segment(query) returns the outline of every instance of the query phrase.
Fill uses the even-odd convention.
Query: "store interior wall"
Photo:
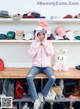
[[[35,11],[40,12],[43,17],[43,15],[46,16],[48,18],[50,18],[50,16],[58,16],[62,17],[68,14],[75,15],[78,13],[80,13],[80,0],[71,0],[73,1],[65,0],[33,0],[28,0],[30,1],[24,0],[0,0],[0,11],[2,10],[6,10],[8,11],[10,15],[12,15],[16,13],[20,13],[22,15],[30,11]],[[2,58],[5,62],[5,66],[12,67],[22,67],[31,66],[32,62],[31,58],[29,57],[28,52],[30,44],[31,43],[15,43],[17,42],[11,43],[6,43],[0,42],[0,58]],[[79,59],[80,53],[79,48],[80,50],[80,45],[79,43],[73,44],[75,43],[54,43],[54,48],[57,49],[66,48],[68,53],[68,61],[70,67],[74,67],[79,64],[80,64],[80,60]],[[8,23],[7,21],[3,22],[0,21],[0,34],[1,32],[5,34],[6,32],[11,30],[15,31],[19,29],[21,29],[20,30],[24,28],[25,32],[30,32],[37,27],[35,26],[37,25],[31,26],[28,22],[28,25],[27,26],[27,22],[19,23],[21,24],[14,22],[15,23],[10,22]],[[39,2],[68,2],[66,3],[73,2],[71,3],[75,2],[79,4],[77,5],[54,5],[56,6],[50,5],[40,5],[36,4]],[[66,29],[70,29],[74,30],[74,31],[79,29],[80,24],[75,23],[72,25],[67,24],[66,22],[64,25]],[[51,28],[52,33],[54,29],[57,25],[53,23],[53,24],[54,25],[50,24]],[[17,51],[19,52],[16,52]]]

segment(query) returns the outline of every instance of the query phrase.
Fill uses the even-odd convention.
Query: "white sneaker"
[[[28,109],[28,105],[29,104],[25,103],[22,108],[23,109]]]
[[[1,98],[2,97],[6,97],[6,95],[5,94],[1,94],[0,97]]]
[[[38,98],[34,103],[33,109],[39,109],[41,105],[41,100]]]

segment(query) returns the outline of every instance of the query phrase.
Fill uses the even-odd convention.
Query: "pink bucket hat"
[[[44,20],[40,20],[38,23],[38,25],[42,27],[43,29],[47,31],[48,29],[49,31],[48,23]]]
[[[66,34],[65,28],[62,26],[60,26],[55,29],[55,33],[60,36],[65,36]]]

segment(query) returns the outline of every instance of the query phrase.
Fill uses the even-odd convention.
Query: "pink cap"
[[[62,36],[66,35],[66,32],[63,26],[60,26],[55,29],[55,33],[60,36]]]

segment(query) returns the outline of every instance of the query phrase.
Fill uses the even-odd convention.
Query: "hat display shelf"
[[[0,33],[2,33],[2,32],[5,33],[6,35],[6,32],[13,30],[15,33],[17,30],[21,30],[22,29],[18,26],[21,26],[24,30],[26,33],[31,33],[29,32],[33,33],[34,29],[36,28],[37,24],[38,21],[42,19],[37,18],[39,19],[36,18],[34,19],[29,18],[31,19],[27,18],[26,19],[20,18],[22,19],[15,21],[17,20],[13,20],[10,18],[0,18],[0,27],[1,31]],[[71,30],[73,32],[79,31],[79,29],[80,19],[44,19],[48,22],[50,29],[51,33],[53,33],[54,37],[56,35],[55,32],[56,27],[60,26],[64,26],[66,31],[69,30]],[[49,40],[52,42],[66,43],[77,42],[75,43],[80,42],[80,37],[79,40]],[[32,42],[32,40],[0,40],[0,42]],[[3,32],[3,29],[5,26],[6,30]],[[32,24],[34,26],[30,27]],[[21,29],[17,29],[18,27]],[[27,28],[29,26],[30,28]],[[11,25],[11,30],[10,28]],[[2,28],[1,26],[2,24]],[[27,29],[26,31],[26,27]],[[16,30],[15,28],[16,27]]]

